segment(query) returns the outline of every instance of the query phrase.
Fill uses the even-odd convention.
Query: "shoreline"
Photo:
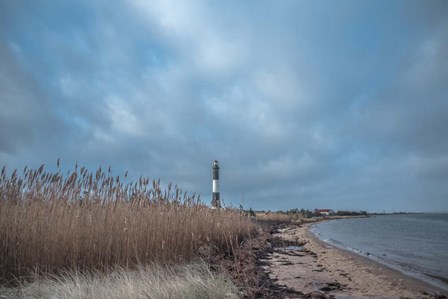
[[[309,230],[312,223],[308,223],[297,226],[289,226],[274,233],[273,237],[282,240],[286,246],[274,249],[267,259],[269,265],[268,270],[270,277],[276,281],[279,285],[283,285],[302,294],[302,298],[314,293],[319,298],[328,298],[332,296],[339,298],[385,297],[390,298],[447,298],[448,292],[425,281],[407,275],[399,271],[386,266],[376,261],[327,243],[321,240]],[[296,246],[288,246],[296,243]]]
[[[309,237],[313,237],[316,242],[320,242],[322,246],[331,246],[342,251],[362,258],[366,260],[366,262],[372,262],[385,267],[389,269],[397,272],[409,278],[431,286],[437,289],[442,292],[448,293],[448,286],[443,284],[442,278],[435,276],[431,279],[431,275],[428,274],[429,277],[425,277],[423,273],[413,272],[407,271],[403,269],[396,265],[389,264],[385,261],[382,260],[377,257],[373,258],[374,256],[370,255],[370,257],[362,252],[357,252],[330,242],[327,242],[319,238],[320,237],[311,231],[312,226],[322,221],[319,221],[315,223],[306,224],[305,227],[308,233]],[[328,219],[331,220],[339,220],[337,219]]]
[[[334,244],[328,243],[322,240],[311,231],[312,223],[304,226],[306,233],[309,238],[313,238],[316,243],[320,243],[321,247],[326,247],[330,246],[335,249],[341,251],[341,254],[346,254],[353,258],[359,258],[362,263],[370,264],[375,267],[385,267],[384,271],[389,273],[394,276],[404,276],[404,278],[414,285],[418,285],[424,288],[435,291],[443,293],[447,293],[448,291],[439,286],[418,277],[413,276],[409,273],[402,271],[396,267],[386,264],[381,261],[370,258],[364,255],[336,245]]]

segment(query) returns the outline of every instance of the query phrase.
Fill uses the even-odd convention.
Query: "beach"
[[[272,235],[272,240],[276,240],[274,248],[266,257],[266,269],[271,279],[275,280],[278,285],[282,285],[291,290],[291,298],[358,298],[367,297],[390,298],[446,298],[447,292],[425,282],[416,279],[362,256],[338,248],[321,241],[309,231],[310,224],[303,224],[298,226],[289,226],[275,231]],[[279,247],[279,243],[284,245]]]

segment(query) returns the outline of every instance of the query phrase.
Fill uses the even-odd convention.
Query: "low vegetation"
[[[205,263],[194,263],[182,266],[166,267],[151,265],[139,268],[131,271],[120,268],[106,274],[101,272],[89,273],[81,273],[72,271],[55,276],[39,277],[31,283],[25,283],[17,288],[0,288],[0,297],[4,296],[8,298],[82,298],[88,299],[155,298],[183,298],[187,299],[206,298],[238,298],[238,290],[227,275],[221,273],[217,274],[211,272]]]
[[[142,178],[135,182],[127,182],[127,174],[122,178],[112,175],[110,168],[106,173],[100,169],[93,173],[82,167],[64,175],[60,169],[53,173],[45,171],[42,165],[37,171],[25,168],[21,174],[16,171],[9,175],[4,167],[0,176],[0,277],[3,284],[17,281],[17,278],[32,277],[33,273],[58,274],[74,270],[83,273],[101,272],[106,273],[118,266],[128,269],[135,269],[147,264],[182,264],[212,255],[232,255],[242,241],[257,233],[257,224],[236,210],[211,210],[194,195],[189,195],[176,186],[170,185],[163,191],[160,182]]]
[[[299,221],[303,218],[301,215],[297,214],[288,214],[280,212],[256,212],[255,215],[256,215],[256,219],[263,222],[274,223],[287,223],[295,221]]]

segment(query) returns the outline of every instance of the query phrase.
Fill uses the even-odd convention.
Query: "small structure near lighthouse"
[[[220,208],[221,206],[220,202],[219,183],[219,164],[217,160],[216,159],[213,163],[212,168],[212,203],[211,201],[212,208]]]

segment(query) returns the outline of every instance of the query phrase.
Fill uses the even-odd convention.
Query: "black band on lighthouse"
[[[216,208],[220,208],[220,203],[219,184],[219,166],[218,161],[215,160],[213,163],[212,170],[212,206]]]

